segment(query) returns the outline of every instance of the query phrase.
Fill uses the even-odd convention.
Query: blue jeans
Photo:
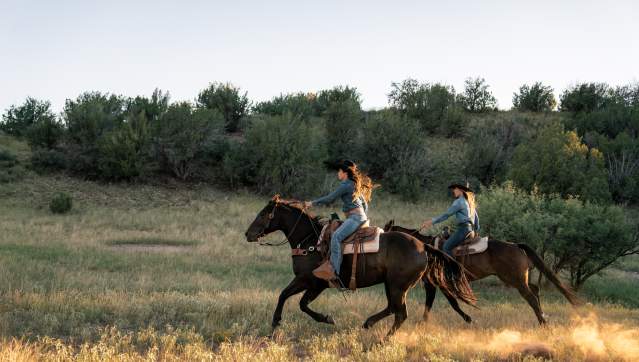
[[[466,236],[473,230],[471,224],[464,224],[462,225],[458,225],[457,229],[446,241],[443,248],[444,252],[453,257],[452,250],[464,241]]]
[[[353,214],[348,217],[332,235],[331,239],[330,256],[330,261],[336,274],[339,276],[342,259],[342,255],[341,242],[358,229],[360,225],[366,221],[367,219],[365,215]]]

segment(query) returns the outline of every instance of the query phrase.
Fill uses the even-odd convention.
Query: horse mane
[[[272,199],[275,205],[280,204],[287,206],[289,208],[297,210],[308,217],[310,221],[320,224],[322,224],[321,217],[307,210],[303,205],[303,201],[294,199],[282,199],[278,193]]]

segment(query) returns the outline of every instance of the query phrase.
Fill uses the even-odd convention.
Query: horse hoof
[[[362,325],[363,330],[364,329],[369,329],[371,326],[368,321],[366,322]]]
[[[329,325],[334,325],[335,323],[334,319],[330,316],[325,316],[324,323],[331,324]]]
[[[465,317],[464,316],[464,321],[468,324],[472,324],[473,322],[472,318],[469,316]]]

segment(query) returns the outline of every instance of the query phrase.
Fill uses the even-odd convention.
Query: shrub
[[[496,99],[489,90],[489,86],[486,82],[484,78],[478,77],[476,78],[467,78],[465,81],[465,85],[464,92],[459,95],[459,100],[462,106],[467,112],[474,113],[483,113],[497,109],[497,104]]]
[[[302,92],[277,96],[268,101],[258,103],[253,109],[253,113],[274,116],[281,116],[290,113],[295,117],[305,120],[313,116],[315,116],[317,111],[316,102],[317,97],[315,93],[300,93]]]
[[[582,84],[577,84],[565,90],[560,97],[560,103],[559,110],[562,111],[578,113],[581,112],[590,112],[602,109],[610,102],[610,89],[608,85],[604,83],[580,83]]]
[[[328,157],[334,160],[341,159],[350,159],[355,157],[358,132],[363,123],[363,118],[359,104],[351,100],[340,102],[336,101],[329,104],[324,114],[325,118],[326,138],[328,149]]]
[[[215,149],[215,145],[223,142],[223,136],[225,121],[221,114],[216,111],[204,108],[193,108],[191,104],[187,102],[171,104],[166,113],[151,126],[151,145],[153,157],[159,165],[161,171],[172,174],[183,180],[191,178],[202,172],[203,165],[206,160],[206,154]]]
[[[345,86],[337,86],[332,88],[319,91],[315,100],[313,103],[314,107],[314,114],[317,116],[323,116],[329,109],[331,107],[336,104],[349,104],[353,107],[361,111],[361,96],[355,87]]]
[[[21,165],[20,165],[16,155],[8,150],[0,149],[0,183],[4,183],[13,182],[20,179],[24,176],[25,171]]]
[[[26,135],[29,128],[33,125],[40,122],[55,122],[55,116],[50,108],[51,106],[50,102],[46,101],[40,101],[34,98],[28,97],[23,105],[17,106],[13,105],[2,115],[3,120],[0,124],[0,129],[1,129],[8,134],[18,137],[22,137]]]
[[[66,157],[63,152],[53,149],[40,148],[33,151],[31,157],[30,161],[32,169],[39,173],[43,173],[61,170],[65,170],[67,166],[66,161]]]
[[[103,134],[98,141],[98,162],[97,166],[101,178],[112,180],[129,180],[142,175],[148,167],[149,157],[148,158],[149,136],[147,121],[143,112],[135,116],[130,114],[125,121],[117,127]]]
[[[240,183],[253,187],[259,192],[269,194],[277,192],[297,197],[316,195],[320,190],[326,174],[323,163],[326,158],[326,151],[323,132],[321,128],[303,122],[297,117],[289,115],[271,117],[263,116],[256,118],[246,131],[244,142],[234,142],[224,160],[224,167],[226,179],[236,185]]]
[[[52,149],[57,147],[64,134],[64,126],[54,118],[47,117],[43,117],[33,124],[26,132],[26,138],[32,149],[41,148]]]
[[[49,207],[51,211],[56,214],[64,214],[68,212],[72,209],[72,197],[68,194],[63,192],[59,192],[54,195],[50,202]]]
[[[519,93],[514,93],[513,98],[513,107],[520,111],[542,112],[553,110],[556,106],[556,100],[554,96],[552,87],[548,86],[544,86],[541,82],[535,82],[532,86],[526,85],[522,85],[519,90]]]
[[[250,102],[245,91],[244,95],[240,93],[240,88],[236,87],[229,83],[224,84],[220,83],[211,83],[208,88],[201,91],[197,98],[197,106],[199,107],[217,111],[222,115],[225,121],[225,127],[228,132],[234,132],[238,130],[242,119],[247,116],[250,108]]]
[[[564,197],[577,196],[584,200],[605,202],[610,200],[610,196],[603,156],[600,151],[595,148],[588,148],[582,141],[575,132],[565,132],[560,125],[551,125],[546,127],[529,143],[521,144],[515,149],[512,165],[509,171],[509,177],[517,186],[529,191],[536,187],[544,194],[558,193]]]
[[[507,183],[504,187],[493,187],[480,194],[478,208],[481,219],[482,229],[496,239],[526,243],[535,248],[556,271],[565,271],[569,273],[572,285],[579,289],[587,279],[605,269],[622,256],[639,252],[639,242],[636,225],[626,217],[623,209],[616,206],[605,206],[573,199],[566,200],[556,195],[542,196],[536,192],[528,193],[516,189]]]
[[[423,130],[432,134],[439,133],[450,136],[461,133],[464,121],[463,115],[456,103],[456,95],[453,87],[448,86],[437,83],[433,84],[425,83],[420,83],[413,79],[408,79],[400,83],[392,83],[392,89],[388,96],[391,106],[407,117],[419,119]]]
[[[384,188],[391,192],[398,193],[405,199],[416,200],[422,195],[427,176],[431,166],[425,154],[425,145],[418,121],[397,114],[391,111],[385,111],[370,115],[363,125],[358,148],[358,158],[371,177],[381,180]]]

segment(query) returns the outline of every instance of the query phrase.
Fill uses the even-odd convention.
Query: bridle
[[[295,231],[301,219],[306,213],[304,207],[300,213],[293,227],[289,233],[283,238],[283,240],[277,243],[259,242],[259,245],[264,246],[280,246],[285,244],[289,242],[289,238]],[[279,201],[275,201],[274,200],[275,204],[271,210],[268,215],[268,220],[266,224],[260,233],[260,237],[265,235],[265,231],[269,228],[271,223],[275,216],[275,211],[280,205],[287,208],[291,204],[299,202],[284,202],[277,200]],[[313,228],[315,236],[319,237],[320,234],[315,227],[314,223],[311,220],[311,225]],[[297,248],[300,248],[302,244],[306,242],[311,235],[310,235],[305,238],[299,243],[298,242]]]

